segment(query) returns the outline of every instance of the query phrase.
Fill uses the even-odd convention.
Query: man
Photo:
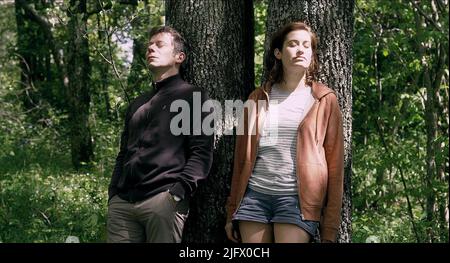
[[[192,114],[187,116],[191,125],[189,134],[174,135],[171,129],[171,119],[179,113],[170,111],[172,102],[182,100],[188,102],[192,113],[194,92],[201,92],[202,103],[206,101],[207,95],[199,89],[183,81],[180,75],[180,67],[186,58],[184,41],[181,35],[171,27],[165,26],[151,29],[146,58],[154,81],[152,90],[138,97],[129,105],[125,119],[125,125],[121,139],[120,151],[117,157],[109,189],[108,215],[107,222],[108,242],[181,242],[183,227],[189,211],[189,199],[193,196],[199,181],[207,178],[212,162],[213,136],[207,136],[192,125]],[[205,118],[206,113],[202,113],[201,120]],[[198,132],[191,132],[196,128]]]

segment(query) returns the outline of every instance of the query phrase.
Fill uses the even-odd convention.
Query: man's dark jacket
[[[193,115],[200,113],[194,112],[193,97],[194,92],[201,92],[201,104],[208,98],[205,92],[187,83],[178,75],[174,75],[153,84],[153,90],[134,99],[127,110],[124,129],[121,138],[120,151],[117,158],[108,192],[110,200],[116,193],[122,198],[131,202],[139,201],[168,190],[173,194],[182,198],[190,198],[194,193],[200,180],[206,179],[212,164],[212,159],[214,139],[214,135],[205,135],[200,127],[193,127]],[[190,131],[188,135],[181,134],[177,135],[172,134],[170,127],[172,118],[181,113],[181,107],[175,112],[170,112],[171,104],[176,100],[185,100],[189,105],[189,115],[184,115],[184,119],[190,115],[190,122],[185,122],[190,124]],[[212,112],[201,112],[201,121]],[[195,128],[203,132],[199,135],[193,132]],[[201,109],[201,105],[195,105]]]

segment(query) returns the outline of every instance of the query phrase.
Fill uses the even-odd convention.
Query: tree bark
[[[352,206],[351,197],[351,175],[352,159],[351,146],[352,124],[352,71],[353,61],[352,54],[353,32],[353,18],[354,1],[339,0],[335,1],[317,0],[308,1],[300,0],[269,0],[267,20],[266,25],[265,58],[270,44],[270,39],[275,31],[286,23],[296,21],[302,21],[310,25],[317,35],[319,40],[318,51],[318,55],[320,67],[318,77],[319,81],[336,91],[343,116],[345,152],[345,158],[344,199],[342,211],[342,221],[339,232],[338,238],[337,242],[351,242],[351,210]],[[267,72],[266,71],[262,79],[266,79]]]
[[[70,131],[71,149],[72,161],[75,168],[80,168],[82,164],[90,162],[93,158],[93,149],[89,124],[90,88],[90,80],[91,68],[89,56],[89,45],[87,35],[87,22],[88,16],[86,12],[86,0],[76,1],[78,0],[71,0],[67,13],[69,18],[68,25],[68,51],[67,68],[69,84],[68,99],[70,109],[69,113]]]
[[[166,14],[167,24],[172,26],[184,36],[190,47],[187,56],[185,80],[207,91],[211,99],[218,100],[223,106],[225,100],[245,100],[254,87],[254,55],[253,8],[252,1],[227,0],[209,1],[194,0],[190,1],[166,0]],[[225,211],[225,204],[227,196],[229,195],[234,151],[234,136],[223,136],[224,126],[218,125],[215,145],[213,166],[209,176],[205,183],[201,185],[191,203],[190,215],[186,224],[183,242],[219,243],[227,241],[224,228],[226,218]]]

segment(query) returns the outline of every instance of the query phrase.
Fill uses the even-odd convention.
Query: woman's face
[[[309,32],[305,30],[294,30],[287,34],[284,41],[283,45],[282,50],[275,49],[274,54],[276,58],[282,61],[283,67],[288,71],[297,71],[300,69],[306,70],[310,65],[312,60],[313,50],[312,52],[311,36]]]

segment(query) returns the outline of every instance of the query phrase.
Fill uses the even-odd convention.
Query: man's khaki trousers
[[[144,242],[153,243],[180,243],[181,241],[184,224],[188,216],[189,210],[189,203],[186,199],[176,202],[167,190],[142,201],[131,203],[122,199],[117,195],[113,196],[109,202],[108,206],[107,223],[107,239],[108,243],[116,243],[120,242],[135,243],[140,243]]]

